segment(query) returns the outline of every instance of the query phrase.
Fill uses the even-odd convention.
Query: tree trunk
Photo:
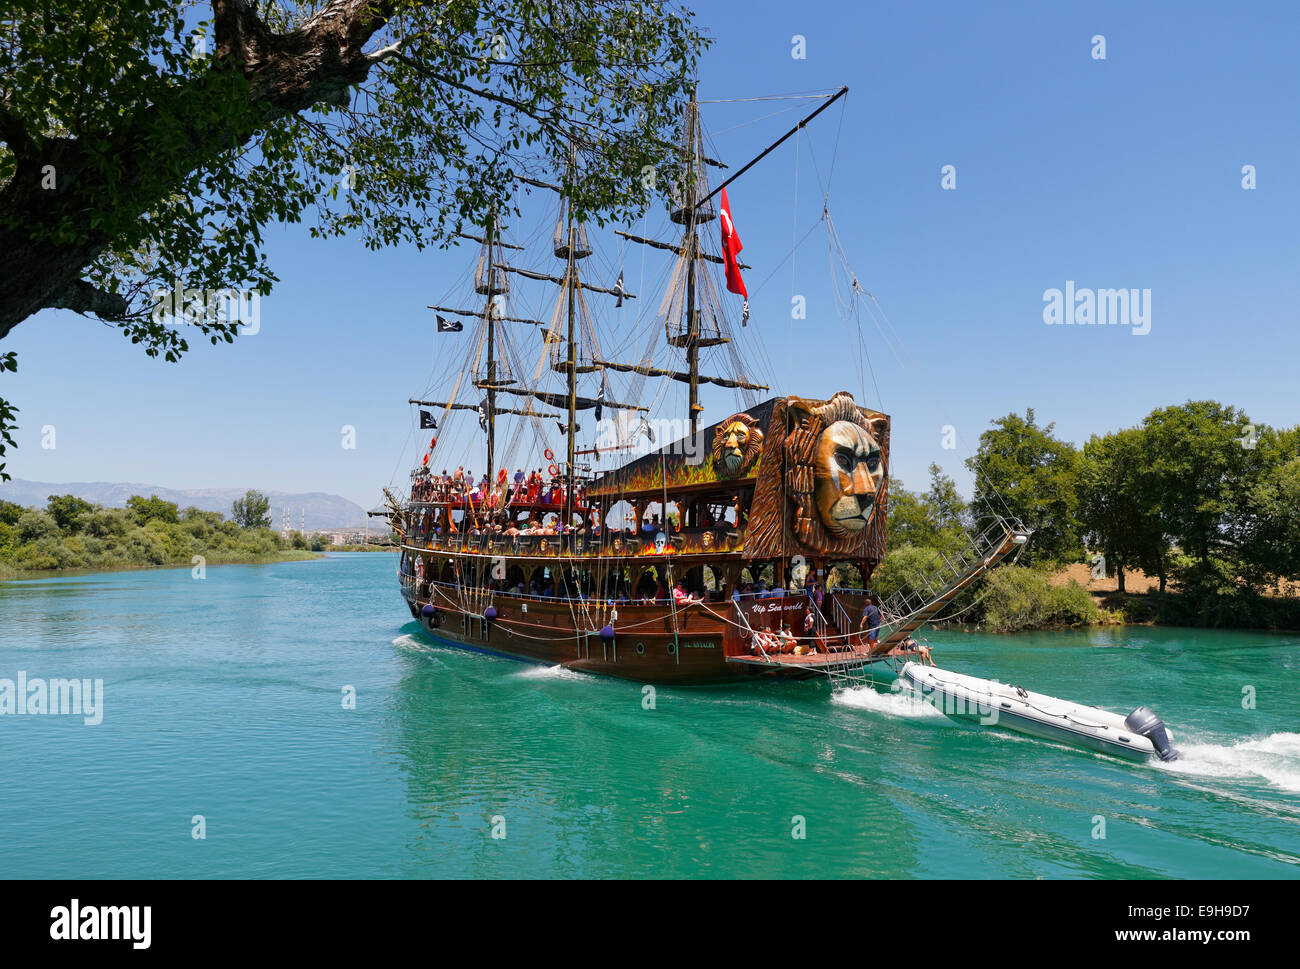
[[[14,154],[15,175],[0,191],[0,247],[6,266],[0,277],[0,341],[19,323],[44,308],[67,308],[120,320],[127,310],[125,299],[96,289],[81,278],[97,257],[117,241],[90,226],[145,214],[212,155],[247,143],[267,123],[323,103],[340,103],[353,85],[364,81],[375,61],[361,49],[390,17],[396,0],[332,0],[297,29],[285,34],[272,34],[247,0],[212,0],[217,51],[211,72],[195,79],[166,104],[154,104],[111,131],[82,133],[80,137],[38,137],[27,131],[22,122],[0,109],[0,137]],[[203,104],[203,92],[232,68],[248,79],[248,122],[238,130],[209,131],[202,116],[186,116],[187,103]],[[74,238],[40,231],[62,225],[79,227]],[[191,137],[176,148],[175,126],[188,130]],[[97,159],[111,156],[114,166],[107,171]]]

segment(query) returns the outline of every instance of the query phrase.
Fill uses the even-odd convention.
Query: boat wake
[[[1232,780],[1263,780],[1273,787],[1292,793],[1300,793],[1300,733],[1285,732],[1242,741],[1232,744],[1194,743],[1183,742],[1177,745],[1181,756],[1177,761],[1152,765],[1175,773]]]
[[[588,674],[581,673],[558,664],[551,666],[529,666],[513,675],[523,679],[551,681],[555,680],[591,682],[593,678]]]
[[[868,685],[836,691],[832,696],[832,702],[838,704],[885,715],[907,719],[932,721],[939,720],[951,722],[944,714],[913,691],[904,690],[881,692]]]
[[[404,634],[392,639],[392,645],[399,650],[406,652],[421,654],[427,656],[437,662],[436,654],[444,651],[438,647],[422,641],[416,636],[412,634]]]

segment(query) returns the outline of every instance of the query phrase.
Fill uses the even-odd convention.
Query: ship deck
[[[790,653],[759,655],[753,654],[726,656],[727,662],[744,664],[767,668],[787,667],[804,669],[811,671],[824,671],[829,669],[854,668],[881,661],[885,658],[885,654],[878,652],[874,654],[864,648],[856,647],[829,653],[812,652],[801,655]]]

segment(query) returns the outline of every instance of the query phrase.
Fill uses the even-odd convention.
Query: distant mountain
[[[216,488],[181,490],[146,484],[95,482],[51,483],[16,479],[0,484],[0,499],[26,506],[44,507],[50,495],[70,494],[106,507],[124,507],[127,499],[134,495],[148,496],[155,495],[182,508],[193,506],[206,511],[220,511],[229,518],[233,501],[245,494],[247,488]],[[281,526],[285,508],[289,511],[290,527],[296,530],[305,526],[308,531],[362,527],[366,521],[365,509],[353,502],[340,496],[322,493],[294,493],[262,491],[270,500],[272,527],[278,530]],[[386,526],[376,518],[371,524],[371,528]]]

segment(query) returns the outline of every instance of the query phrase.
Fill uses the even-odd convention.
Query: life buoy
[[[553,477],[558,477],[560,473],[560,470],[556,464],[553,463],[548,466],[548,473]]]
[[[544,455],[545,459],[549,462],[554,462],[554,452],[548,448],[544,450]]]
[[[503,484],[507,481],[507,472],[505,468],[500,469],[497,477],[498,483]]]

